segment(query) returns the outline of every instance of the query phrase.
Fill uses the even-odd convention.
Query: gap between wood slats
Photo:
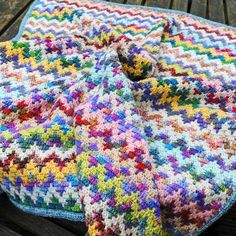
[[[0,36],[13,24],[28,7],[32,4],[33,0],[30,0],[24,7],[20,9],[8,23],[0,30]]]
[[[227,11],[226,2],[227,1],[223,0],[223,5],[224,9],[223,7],[224,11],[225,24],[226,24],[230,23],[228,21],[228,15]],[[236,12],[236,9],[235,10]]]
[[[0,31],[9,23],[18,12],[28,4],[30,0],[12,0],[8,1],[4,0],[0,0]]]
[[[29,6],[13,23],[0,37],[0,42],[2,41],[6,41],[11,39],[15,37],[17,34],[19,30],[20,25],[25,15],[29,9]]]

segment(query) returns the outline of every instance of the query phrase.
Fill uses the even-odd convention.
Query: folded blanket
[[[12,40],[0,43],[0,189],[7,194],[11,201],[22,210],[44,216],[58,217],[74,220],[85,220],[91,235],[197,235],[218,218],[235,202],[236,196],[236,29],[211,22],[183,13],[151,8],[124,6],[89,0],[38,0],[32,6],[25,18],[17,37]]]

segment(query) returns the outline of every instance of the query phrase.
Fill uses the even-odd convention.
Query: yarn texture
[[[58,217],[78,221],[85,221],[88,227],[89,235],[109,236],[114,235],[198,235],[232,206],[236,198],[236,29],[177,12],[151,8],[134,7],[89,0],[38,0],[33,4],[26,17],[17,38],[0,43],[0,191],[6,193],[11,201],[22,210],[44,216]]]

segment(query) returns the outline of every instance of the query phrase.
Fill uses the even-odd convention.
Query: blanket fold
[[[81,220],[86,222],[90,235],[198,235],[225,212],[235,202],[236,192],[236,35],[235,29],[201,19],[187,14],[159,9],[124,6],[89,0],[38,0],[33,4],[26,17],[19,33],[15,39],[0,43],[0,192],[6,193],[12,202],[23,210],[44,216],[59,217],[77,221]]]

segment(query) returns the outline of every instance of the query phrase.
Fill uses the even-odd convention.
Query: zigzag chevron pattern
[[[232,205],[236,198],[236,30],[228,28],[178,13],[109,4],[102,1],[83,0],[37,0],[30,11],[23,29],[17,40],[0,43],[0,191],[5,192],[14,203],[22,209],[44,215],[55,216],[72,220],[85,220],[90,236],[133,235],[198,235]]]

